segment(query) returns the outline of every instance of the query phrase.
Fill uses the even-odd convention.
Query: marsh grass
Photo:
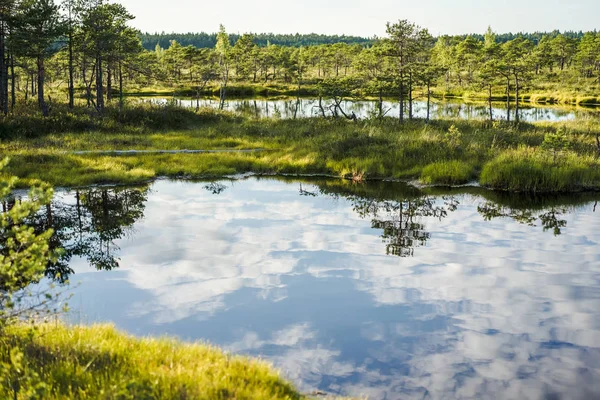
[[[319,92],[317,85],[310,81],[305,81],[299,90],[297,84],[292,84],[276,82],[262,83],[240,82],[235,82],[229,85],[227,89],[227,98],[241,97],[284,96],[317,96]],[[167,86],[161,85],[149,86],[132,85],[125,90],[125,95],[133,97],[156,96],[185,96],[192,97],[198,95],[196,88],[186,85],[179,85]],[[219,85],[208,85],[198,93],[203,96],[214,96],[218,98],[220,89]]]
[[[562,192],[577,191],[589,189],[598,189],[600,182],[600,165],[596,157],[584,156],[570,152],[561,156],[558,160],[554,160],[552,156],[544,153],[538,149],[524,148],[505,152],[486,164],[481,173],[480,180],[481,184],[498,189],[513,191],[546,192]]]
[[[122,333],[107,325],[79,326],[68,327],[58,324],[41,324],[33,328],[23,325],[8,327],[0,341],[0,368],[1,373],[0,398],[25,399],[34,394],[45,399],[213,399],[243,399],[266,400],[285,399],[289,400],[305,398],[265,362],[225,354],[221,350],[201,343],[187,344],[168,338],[153,339],[149,338],[138,339]],[[15,359],[16,348],[23,354],[23,359]]]
[[[412,120],[400,125],[394,118],[354,122],[331,118],[310,118],[299,120],[262,119],[246,118],[226,112],[202,110],[198,113],[178,108],[156,107],[157,116],[153,114],[154,106],[147,105],[127,110],[125,116],[111,109],[94,128],[70,130],[70,121],[43,134],[13,134],[0,142],[0,153],[10,156],[12,160],[7,171],[24,179],[21,184],[27,184],[29,179],[43,179],[56,186],[82,186],[97,183],[138,183],[161,176],[190,178],[213,177],[250,172],[261,174],[324,174],[352,178],[360,175],[364,181],[387,178],[404,179],[419,179],[428,184],[454,185],[477,179],[486,186],[507,190],[540,191],[570,191],[600,188],[597,154],[596,133],[600,132],[600,121],[596,118],[561,123],[511,124],[499,122],[446,120],[432,121]],[[192,154],[76,155],[72,151],[93,150],[133,150],[231,149],[262,149],[253,153]],[[552,163],[543,147],[545,137],[560,130],[566,134],[570,149],[556,163]],[[0,124],[14,123],[8,120]]]
[[[430,164],[423,168],[420,179],[421,182],[425,184],[433,184],[456,185],[468,183],[476,177],[475,171],[472,165],[463,161],[454,160],[450,161],[443,161]]]

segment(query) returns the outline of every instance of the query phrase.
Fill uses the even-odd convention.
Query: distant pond
[[[81,323],[108,321],[136,335],[174,335],[185,340],[204,340],[236,353],[262,357],[274,363],[299,389],[379,399],[467,398],[522,399],[599,399],[600,393],[600,194],[542,197],[501,194],[476,188],[419,190],[400,183],[370,183],[354,185],[342,180],[245,179],[209,182],[159,181],[144,187],[106,187],[57,192],[54,202],[31,223],[42,229],[50,225],[56,229],[53,245],[67,249],[60,261],[48,268],[48,276],[71,277],[71,321]]]
[[[226,101],[224,109],[255,117],[276,117],[285,119],[315,117],[322,116],[318,99],[303,98],[271,99],[260,98],[252,99],[241,99],[233,98]],[[551,121],[566,121],[584,117],[589,115],[600,116],[598,109],[592,108],[585,108],[533,105],[525,103],[520,105],[520,120],[526,122]],[[430,115],[431,119],[471,119],[480,120],[489,118],[489,109],[486,103],[475,103],[456,101],[435,101],[431,103]],[[161,104],[173,103],[186,108],[194,108],[198,105],[202,107],[219,108],[219,100],[212,98],[193,99],[141,98],[139,101]],[[342,106],[346,113],[350,114],[354,112],[357,117],[361,119],[367,118],[377,110],[378,105],[376,101],[343,101]],[[427,102],[420,100],[413,103],[413,117],[418,118],[425,118],[427,114]],[[386,100],[383,106],[386,116],[399,117],[399,105],[397,101]],[[493,115],[495,120],[507,120],[507,115],[506,103],[493,103]],[[510,120],[515,120],[514,103],[510,112]],[[331,102],[324,100],[324,107]],[[330,111],[326,108],[326,115],[331,115]]]

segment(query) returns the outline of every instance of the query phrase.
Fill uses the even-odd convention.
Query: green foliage
[[[30,299],[27,292],[21,291],[32,282],[38,281],[43,275],[46,265],[54,260],[57,254],[49,249],[49,241],[53,230],[48,230],[40,234],[36,234],[33,228],[26,224],[26,220],[34,215],[43,205],[48,204],[54,193],[48,185],[37,183],[31,188],[27,200],[14,202],[9,210],[0,214],[0,236],[2,243],[0,250],[0,331],[7,322],[19,315],[21,305],[32,311],[43,308],[52,300],[51,296],[33,300],[32,304],[22,304]],[[10,195],[18,179],[3,175],[0,181],[0,199],[5,199]],[[6,166],[8,160],[6,159],[0,163],[0,171]]]
[[[0,380],[0,398],[32,399],[63,399],[67,398],[90,399],[215,399],[290,400],[305,398],[285,381],[266,363],[228,355],[215,348],[201,344],[186,344],[170,339],[137,339],[117,331],[111,326],[68,327],[54,324],[42,324],[34,329],[21,325],[10,327],[4,340],[0,342]]]
[[[387,25],[387,37],[369,39],[312,35],[228,35],[222,26],[217,34],[142,35],[147,50],[143,49],[138,32],[129,25],[134,16],[121,4],[102,1],[65,1],[65,19],[59,18],[58,7],[52,0],[25,0],[6,4],[7,29],[1,33],[7,56],[0,60],[0,69],[9,72],[0,76],[0,111],[8,115],[37,94],[39,109],[46,117],[59,107],[55,100],[67,94],[71,110],[76,102],[83,102],[92,111],[102,114],[118,93],[120,110],[124,107],[123,93],[147,92],[152,85],[169,94],[181,92],[198,97],[202,94],[213,93],[216,86],[222,103],[228,95],[253,94],[318,94],[327,81],[344,79],[357,83],[352,94],[361,97],[376,96],[381,100],[384,95],[398,97],[403,110],[399,119],[413,118],[413,99],[423,95],[427,97],[451,95],[501,100],[530,101],[555,102],[590,105],[598,101],[600,90],[600,35],[597,31],[578,34],[553,32],[546,34],[497,35],[490,28],[485,35],[445,36],[434,39],[428,30],[404,19]],[[382,118],[386,112],[380,107],[375,118]],[[270,85],[287,85],[286,90],[280,90]],[[53,96],[47,96],[46,89],[51,89]]]
[[[32,369],[25,359],[24,355],[19,348],[15,347],[10,348],[0,340],[0,347],[7,356],[0,358],[0,394],[7,398],[26,399],[34,400],[37,399],[41,400],[48,397],[48,385],[42,381],[38,373]]]
[[[569,148],[570,144],[565,127],[561,127],[555,131],[557,132],[550,132],[545,134],[544,139],[541,145],[543,149],[549,151],[552,155],[553,159],[553,163],[557,163],[557,157],[563,152]]]
[[[449,146],[454,147],[459,147],[461,142],[462,134],[459,128],[457,128],[453,123],[448,129],[444,136],[444,140]]]

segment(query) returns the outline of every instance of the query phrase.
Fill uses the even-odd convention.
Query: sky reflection
[[[82,258],[72,260],[73,282],[80,282],[70,303],[74,311],[73,319],[81,322],[110,321],[135,334],[173,334],[187,340],[204,339],[232,351],[268,358],[303,389],[383,399],[406,398],[594,398],[600,396],[600,221],[591,203],[568,208],[562,217],[566,223],[560,235],[503,216],[486,221],[477,207],[489,201],[473,193],[453,196],[458,205],[443,218],[432,216],[414,217],[431,236],[408,257],[387,256],[382,230],[372,226],[373,215],[361,217],[356,210],[356,198],[330,195],[299,196],[298,183],[251,179],[223,183],[227,189],[215,195],[201,183],[157,181],[148,193],[143,215],[133,226],[135,232],[114,242],[119,249],[119,269],[96,271]],[[376,217],[398,222],[398,211],[380,212]],[[433,198],[435,205],[444,206],[444,198]]]

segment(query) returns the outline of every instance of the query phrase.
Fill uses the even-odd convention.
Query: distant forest
[[[261,33],[257,34],[253,34],[255,44],[260,47],[265,47],[270,44],[288,47],[297,47],[339,43],[354,44],[359,44],[365,46],[371,45],[375,42],[375,38],[366,38],[354,36],[338,35],[308,34],[282,34]],[[183,46],[191,45],[200,48],[214,48],[217,42],[217,33],[186,33],[182,34],[174,33],[166,33],[141,33],[141,38],[143,47],[148,50],[154,50],[157,44],[164,49],[170,47],[170,41],[174,40]],[[241,36],[240,34],[228,34],[231,44],[236,43]]]
[[[373,44],[377,38],[368,38],[356,36],[312,34],[283,34],[262,33],[253,35],[255,44],[260,47],[265,47],[270,44],[288,47],[297,47],[341,43],[369,46]],[[217,41],[217,33],[163,33],[144,33],[140,34],[143,47],[147,50],[154,50],[158,44],[163,49],[169,48],[170,43],[173,39],[183,46],[191,45],[198,48],[214,48]],[[496,39],[498,43],[505,43],[517,38],[524,38],[536,43],[545,35],[552,37],[557,36],[560,32],[556,30],[552,32],[512,33],[497,34]],[[574,39],[581,39],[585,33],[581,32],[565,31],[562,35]],[[470,35],[459,35],[455,37],[463,39],[469,36],[483,42],[484,34],[472,34]],[[229,34],[230,43],[235,44],[242,35],[236,34]]]

